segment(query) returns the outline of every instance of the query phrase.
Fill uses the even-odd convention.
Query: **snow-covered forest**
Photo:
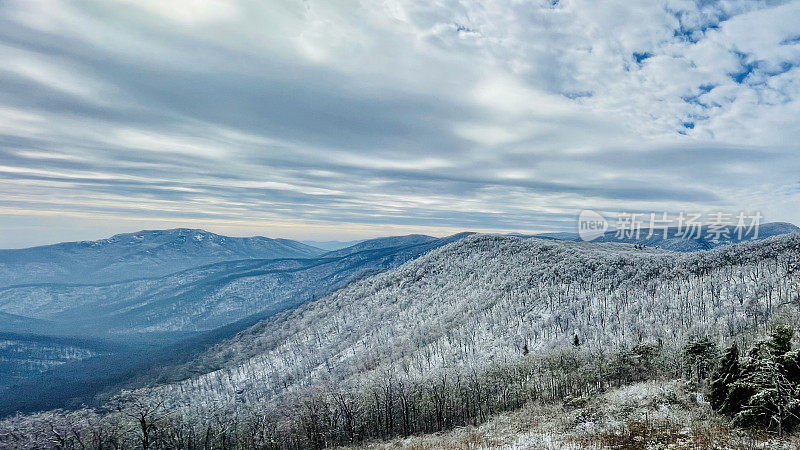
[[[701,252],[681,254],[627,245],[562,242],[482,234],[457,241],[390,271],[357,282],[319,300],[273,317],[219,344],[190,363],[164,370],[155,376],[152,387],[124,392],[108,401],[102,408],[14,417],[0,424],[0,445],[19,447],[162,448],[322,448],[480,424],[501,412],[515,410],[533,401],[556,401],[599,392],[640,381],[685,378],[702,387],[714,371],[719,353],[732,343],[747,349],[779,325],[800,329],[800,281],[797,276],[799,235],[793,234]]]
[[[100,388],[116,383],[115,377],[133,367],[169,365],[177,358],[185,362],[188,358],[168,347],[176,342],[192,351],[231,336],[274,314],[323,296],[356,280],[394,268],[429,251],[467,235],[459,234],[443,238],[418,235],[377,238],[313,258],[267,259],[238,259],[182,270],[163,277],[147,278],[111,283],[77,284],[46,283],[0,287],[0,341],[4,331],[15,336],[0,352],[0,415],[20,411],[32,411],[85,402]],[[94,358],[79,366],[74,364],[55,368],[65,361],[77,361],[90,354],[77,353],[71,358],[49,358],[47,348],[38,348],[43,341],[62,339],[66,337],[91,340],[94,348],[102,340],[112,351],[92,352],[90,356],[105,355],[105,363]],[[82,245],[91,250],[105,245],[105,240]],[[166,247],[181,247],[186,241],[178,238]],[[162,243],[137,241],[138,245],[148,248]],[[61,389],[63,378],[71,381],[71,389]],[[81,266],[82,254],[74,258],[73,265]],[[33,378],[52,368],[37,381]],[[227,242],[228,237],[214,235]],[[170,266],[169,260],[160,265]],[[192,252],[186,258],[193,260]]]

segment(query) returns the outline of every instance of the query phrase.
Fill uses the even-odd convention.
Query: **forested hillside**
[[[109,335],[156,332],[185,332],[209,330],[269,309],[281,310],[304,302],[329,290],[342,287],[354,279],[395,267],[426,252],[467,235],[463,234],[439,239],[415,235],[376,239],[314,258],[247,259],[217,263],[185,270],[162,277],[145,278],[115,283],[69,284],[41,283],[0,288],[0,313],[7,317],[0,325],[0,331],[16,331],[10,328],[20,321],[48,321],[51,333]]]
[[[75,383],[86,377],[102,386],[96,379],[123,370],[140,370],[129,367],[132,362],[145,369],[156,362],[165,364],[183,360],[189,351],[195,352],[248,327],[262,319],[312,300],[354,281],[398,266],[431,250],[466,236],[461,234],[449,237],[420,239],[416,236],[384,238],[365,242],[365,247],[315,258],[275,259],[251,259],[223,262],[182,271],[167,276],[104,284],[40,284],[0,288],[0,330],[19,333],[13,344],[13,361],[0,366],[0,415],[22,408],[26,410],[47,405],[62,405],[87,399],[78,396],[79,400],[61,397],[71,392],[80,392],[85,389],[76,387],[66,390],[60,387],[64,382]],[[52,353],[46,348],[38,348],[39,343],[50,341],[52,335],[97,337],[126,343],[112,353],[79,352],[69,359],[59,357],[45,362],[41,358]],[[51,370],[32,382],[2,391],[3,387],[25,380],[45,370]],[[91,356],[102,356],[102,361],[93,360],[61,369],[62,364],[86,359]],[[168,344],[188,338],[190,342],[177,347]]]
[[[646,379],[688,378],[702,380],[710,376],[718,349],[732,341],[745,348],[777,322],[797,328],[800,323],[800,284],[796,275],[800,237],[794,234],[697,253],[674,253],[619,244],[578,243],[481,235],[457,241],[391,271],[359,281],[320,300],[279,315],[215,346],[196,360],[164,375],[165,384],[120,395],[93,427],[127,423],[125,417],[138,415],[154,425],[137,434],[158,446],[172,448],[202,441],[229,448],[235,445],[286,448],[322,447],[438,430],[482,422],[500,412],[515,409],[532,400],[545,401],[583,395]],[[14,423],[13,427],[55,421],[62,427],[75,427],[75,417],[49,414]],[[118,444],[132,437],[109,433]]]
[[[64,338],[36,335],[0,332],[0,388],[0,393],[4,389],[23,380],[32,373],[43,372],[55,366],[72,361],[77,361],[101,355],[107,355],[120,350],[115,346],[105,342],[88,339]]]

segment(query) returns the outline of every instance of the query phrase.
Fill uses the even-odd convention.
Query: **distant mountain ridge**
[[[328,252],[323,255],[326,257],[340,257],[362,251],[383,248],[387,248],[421,244],[437,241],[437,238],[431,236],[416,234],[411,235],[383,237],[362,241],[348,247]],[[470,233],[460,233],[465,236]]]
[[[22,333],[10,344],[25,351],[14,352],[6,370],[0,364],[0,387],[36,376],[39,371],[35,366],[27,373],[21,370],[24,361],[43,353],[37,343],[67,336],[118,341],[135,344],[137,353],[105,355],[99,362],[77,361],[57,367],[58,360],[48,362],[42,357],[40,367],[53,363],[52,370],[26,385],[18,385],[12,390],[0,391],[0,398],[8,402],[15,397],[18,405],[34,408],[44,386],[48,386],[50,399],[60,399],[64,394],[59,379],[82,385],[81,391],[95,392],[93,386],[104,386],[106,381],[95,381],[100,377],[111,376],[109,371],[129,370],[130,365],[148,365],[172,343],[188,342],[178,351],[170,352],[169,359],[180,358],[197,348],[229,336],[263,319],[306,303],[355,281],[399,266],[432,250],[470,235],[463,233],[439,239],[404,236],[374,239],[342,253],[309,258],[251,259],[221,262],[188,269],[162,276],[107,283],[77,284],[45,283],[0,287],[0,332]]]
[[[300,241],[301,243],[322,249],[328,251],[332,251],[341,249],[355,245],[364,241],[362,240],[342,241],[334,240],[326,241],[304,240],[305,241]]]
[[[638,244],[673,251],[688,252],[713,249],[720,246],[755,240],[759,240],[778,235],[800,232],[800,228],[790,223],[782,222],[772,222],[759,225],[757,234],[742,228],[741,236],[736,226],[728,226],[722,227],[720,234],[712,233],[708,226],[701,227],[689,237],[682,236],[677,227],[669,227],[665,238],[663,229],[653,231],[652,236],[649,228],[641,228],[637,237],[629,232],[619,238],[616,231],[608,231],[602,236],[591,241],[598,243],[617,243]],[[580,241],[579,233],[563,232],[545,233],[533,235],[538,238],[568,241]]]
[[[47,283],[20,285],[0,288],[0,313],[33,320],[49,321],[53,330],[71,328],[74,332],[98,334],[169,332],[189,332],[209,330],[277,306],[284,308],[301,303],[331,289],[344,286],[353,279],[392,268],[434,249],[467,235],[461,234],[441,239],[414,235],[373,239],[363,245],[324,254],[316,258],[249,259],[221,262],[183,270],[161,277],[144,278],[109,283],[69,284]]]
[[[91,241],[69,242],[23,249],[0,250],[0,286],[36,283],[99,283],[165,275],[189,268],[225,261],[249,259],[310,258],[321,255],[325,250],[287,239],[272,239],[258,236],[245,238],[229,237],[197,229],[178,228],[166,230],[145,230],[133,233],[118,234],[106,239]]]

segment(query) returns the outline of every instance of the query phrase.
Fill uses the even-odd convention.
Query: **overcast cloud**
[[[17,247],[150,228],[193,226],[229,234],[342,239],[414,232],[442,235],[462,230],[501,231],[572,230],[578,212],[586,207],[603,211],[761,211],[767,219],[798,223],[800,116],[800,2],[713,1],[340,1],[148,0],[79,2],[19,0],[0,4],[0,247]]]

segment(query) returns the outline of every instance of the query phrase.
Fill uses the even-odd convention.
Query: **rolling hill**
[[[120,234],[98,241],[70,242],[24,249],[0,250],[0,286],[5,286],[32,283],[102,283],[149,277],[161,276],[189,268],[224,261],[249,259],[310,258],[322,255],[323,250],[291,240],[260,237],[240,238],[223,236],[202,230],[180,228],[167,230],[144,230],[136,233]]]
[[[443,239],[415,236],[385,239],[312,259],[250,260],[212,264],[165,277],[106,285],[6,287],[3,310],[10,321],[29,316],[44,321],[77,320],[91,310],[100,312],[87,323],[109,335],[124,336],[193,333],[195,337],[154,350],[145,348],[135,357],[147,362],[99,381],[89,378],[86,387],[69,386],[82,396],[58,397],[62,390],[36,379],[4,391],[5,414],[103,400],[105,410],[80,409],[74,413],[49,412],[29,419],[66,427],[77,437],[125,419],[141,407],[170,419],[152,436],[167,447],[186,446],[188,441],[166,444],[171,439],[186,439],[206,445],[281,448],[319,448],[476,425],[503,411],[515,410],[531,401],[558,401],[654,378],[679,378],[700,370],[686,360],[686,348],[695,341],[718,347],[732,340],[748,346],[773,322],[800,327],[800,282],[796,275],[800,234],[793,233],[696,252],[673,252],[655,247],[490,235],[458,235]],[[97,367],[100,356],[61,365],[71,380],[76,367]],[[15,299],[44,298],[19,310]],[[89,294],[106,300],[80,303]],[[111,398],[121,387],[134,388]]]
[[[251,259],[223,262],[185,270],[161,277],[146,278],[114,283],[88,284],[43,283],[0,288],[0,313],[16,317],[15,325],[23,318],[48,322],[53,332],[60,330],[68,334],[114,335],[136,333],[196,332],[213,329],[267,310],[281,310],[295,306],[346,284],[355,279],[395,267],[426,252],[464,236],[457,235],[441,239],[412,236],[373,239],[346,249],[330,252],[316,258],[286,259]]]
[[[36,375],[44,369],[51,369],[24,385],[19,385],[0,394],[8,407],[37,407],[30,397],[31,393],[40,393],[45,385],[55,390],[48,406],[70,399],[59,397],[61,390],[48,380],[63,380],[68,372],[70,379],[85,379],[99,389],[107,388],[96,377],[107,378],[121,371],[146,370],[157,361],[162,364],[178,361],[192,353],[276,313],[296,307],[357,280],[398,266],[427,252],[467,236],[461,234],[439,239],[433,238],[421,240],[416,236],[375,239],[362,247],[314,258],[290,259],[251,259],[218,263],[185,270],[162,277],[147,278],[116,283],[90,284],[42,284],[13,286],[0,289],[0,331],[21,333],[29,338],[15,340],[15,346],[32,354],[45,354],[35,344],[53,336],[104,339],[113,342],[134,343],[115,353],[101,355],[102,370],[92,361],[79,361],[87,358],[74,358],[74,363],[60,367],[66,360],[57,358],[50,364],[33,364],[27,374],[16,368],[13,373],[0,371],[0,384],[8,384],[11,376],[17,382]],[[80,388],[81,396],[87,389]]]
[[[458,240],[392,270],[360,280],[322,298],[274,316],[214,346],[191,361],[171,369],[161,385],[126,393],[116,401],[135,409],[145,404],[171,411],[171,429],[208,443],[275,448],[321,448],[478,424],[503,411],[514,410],[529,402],[563,400],[655,377],[682,377],[697,370],[685,357],[687,344],[704,341],[717,346],[734,339],[743,344],[752,342],[767,324],[778,321],[800,327],[800,281],[797,277],[799,234],[789,234],[702,252],[680,253],[616,244],[553,241],[543,239],[480,235]]]

